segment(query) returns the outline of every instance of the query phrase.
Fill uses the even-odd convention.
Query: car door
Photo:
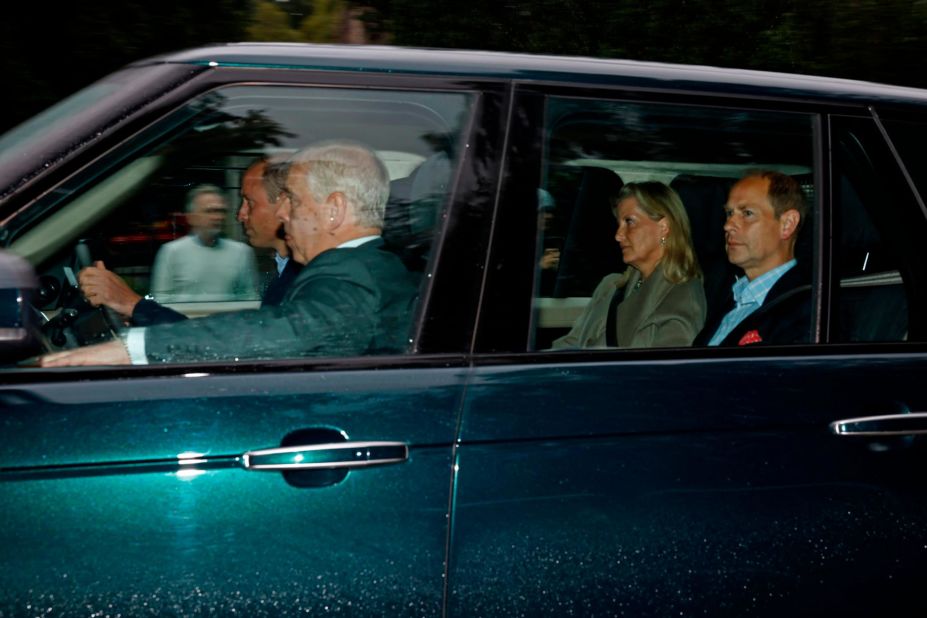
[[[507,209],[496,224],[488,297],[501,299],[482,311],[476,368],[467,392],[455,460],[456,484],[448,613],[503,613],[517,615],[921,615],[925,608],[922,594],[927,487],[921,473],[927,454],[919,435],[927,398],[919,381],[927,368],[923,336],[923,244],[911,242],[926,231],[923,211],[866,109],[843,109],[828,122],[822,111],[799,102],[759,102],[525,87],[516,104],[537,125],[523,129],[533,157],[512,156],[506,177]],[[542,257],[549,242],[558,244],[561,272],[569,259],[570,235],[583,228],[589,235],[580,248],[610,237],[596,226],[573,226],[574,215],[539,216],[531,199],[539,186],[558,202],[592,209],[595,183],[586,166],[623,174],[623,180],[662,180],[684,195],[711,305],[712,247],[722,234],[699,248],[699,225],[714,216],[716,228],[737,161],[747,166],[771,166],[800,178],[812,204],[803,258],[814,265],[814,322],[810,345],[759,347],[549,351],[547,347],[570,325],[583,290],[558,297],[556,282],[545,288]],[[880,272],[849,272],[837,266],[840,254],[858,253],[846,235],[826,233],[854,209],[847,187],[859,190],[864,211],[872,214],[879,248],[895,260]],[[903,284],[907,311],[886,318],[861,309],[866,290],[894,284]],[[879,333],[850,343],[837,332]],[[556,152],[581,153],[584,161],[555,160]],[[574,184],[572,193],[551,181],[559,176]],[[581,280],[586,268],[569,273],[571,287]],[[838,156],[838,144],[858,146],[846,156]],[[905,339],[898,335],[897,320],[907,322]],[[881,189],[877,202],[866,186]],[[556,235],[558,219],[566,239]]]
[[[77,240],[85,237],[92,253],[103,252],[121,276],[142,291],[163,226],[164,209],[154,208],[192,177],[207,176],[234,193],[243,163],[261,143],[285,150],[333,132],[344,138],[361,134],[386,162],[393,181],[392,211],[399,221],[390,238],[423,280],[407,353],[382,356],[300,358],[55,370],[6,365],[0,388],[0,531],[0,613],[163,614],[271,615],[310,612],[346,612],[370,615],[439,615],[443,609],[452,452],[467,369],[463,355],[472,335],[485,250],[503,117],[498,86],[398,76],[346,83],[343,75],[251,68],[210,70],[186,86],[188,98],[134,121],[135,130],[94,147],[96,156],[79,161],[9,223],[2,238],[44,276],[53,278],[67,268]],[[418,176],[417,194],[403,193],[433,143],[443,147],[432,177]],[[256,121],[276,132],[273,141],[253,141]],[[144,239],[126,251],[126,237]],[[195,312],[228,310],[210,305]],[[438,246],[454,259],[440,258]],[[231,219],[225,233],[237,232]]]

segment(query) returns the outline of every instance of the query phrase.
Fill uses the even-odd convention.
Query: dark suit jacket
[[[177,322],[189,319],[185,315],[149,299],[142,299],[136,306],[131,317],[132,324],[136,326],[150,326]],[[287,263],[281,273],[275,277],[267,287],[262,298],[262,306],[275,306],[281,303],[287,289],[302,269],[302,265],[291,259]]]
[[[737,325],[719,345],[726,346],[765,344],[785,344],[806,343],[811,340],[811,294],[810,275],[798,264],[787,272],[773,285],[761,306],[754,312]],[[734,308],[733,291],[729,290],[729,299],[715,315],[709,317],[705,327],[696,339],[695,345],[707,345],[727,313]]]
[[[253,310],[214,315],[209,317],[148,328],[145,334],[146,354],[150,362],[186,362],[218,360],[292,358],[311,356],[348,356],[402,352],[407,348],[419,278],[408,271],[396,255],[384,249],[382,240],[377,239],[354,248],[333,249],[322,253],[305,266],[288,289],[280,305]]]
[[[262,306],[274,306],[278,305],[283,301],[286,292],[303,268],[303,265],[290,258],[284,268],[268,285],[263,294],[262,301]]]

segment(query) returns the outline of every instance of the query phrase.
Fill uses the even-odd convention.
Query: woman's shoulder
[[[693,278],[686,281],[675,284],[667,281],[668,289],[664,300],[664,304],[676,308],[687,308],[691,307],[703,312],[707,304],[703,284],[701,280],[697,278]]]
[[[596,296],[607,293],[611,295],[615,290],[625,286],[629,278],[629,273],[630,269],[627,271],[620,273],[612,273],[605,276],[596,287],[592,296]]]

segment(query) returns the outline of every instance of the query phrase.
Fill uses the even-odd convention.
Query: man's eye
[[[751,210],[748,209],[743,211],[744,216],[753,216],[754,212]]]

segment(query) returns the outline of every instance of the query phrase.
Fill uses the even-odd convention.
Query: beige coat
[[[661,266],[657,267],[639,289],[634,289],[641,276],[639,271],[630,267],[626,274],[608,274],[596,288],[590,301],[576,321],[568,334],[554,341],[553,349],[578,348],[606,348],[605,324],[610,303],[615,290],[626,285],[629,292],[618,306],[616,319],[618,347],[636,348],[689,346],[703,327],[706,316],[706,303],[702,282],[696,279],[674,285],[663,276]]]

